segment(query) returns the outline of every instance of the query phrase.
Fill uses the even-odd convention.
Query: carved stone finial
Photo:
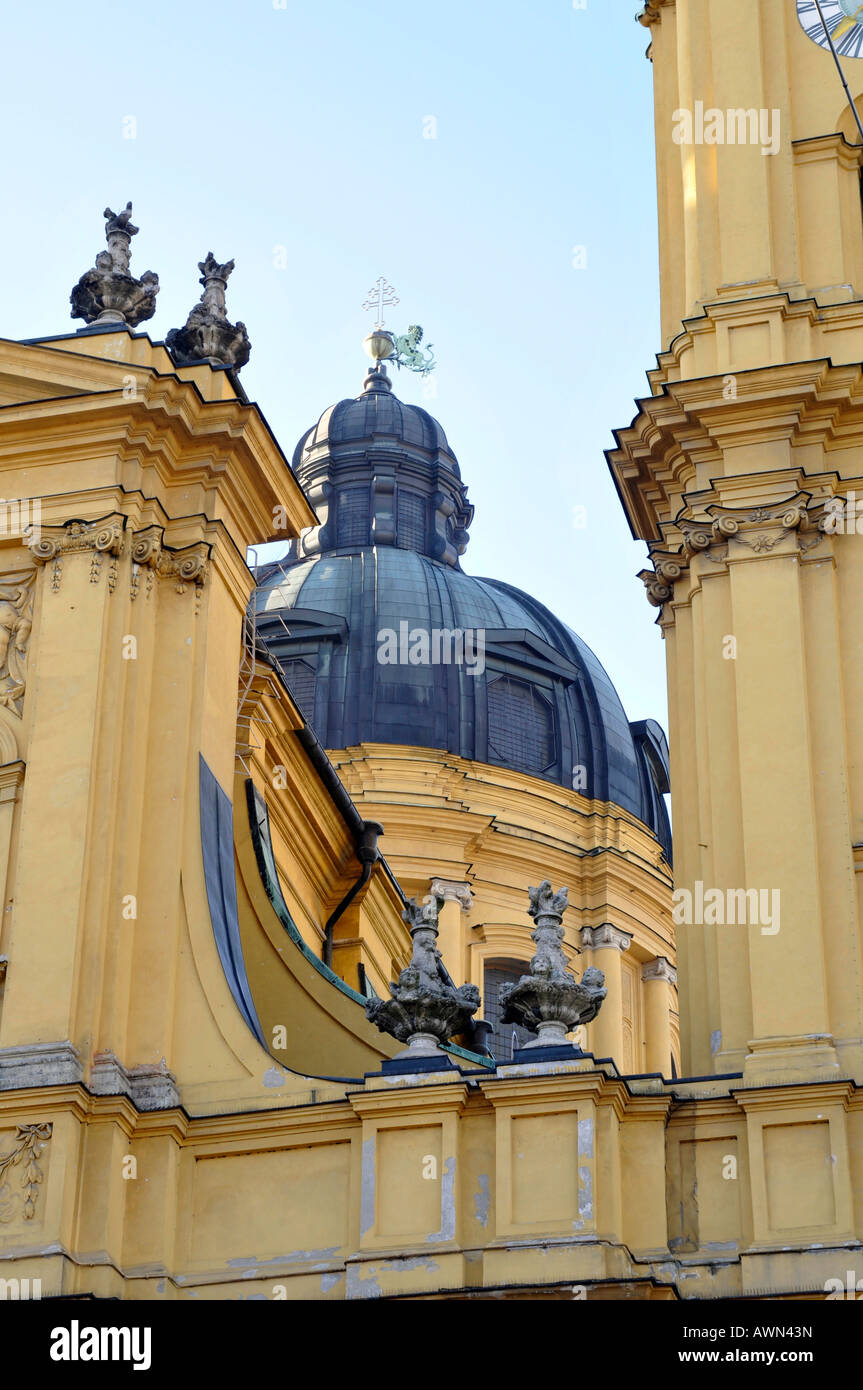
[[[529,966],[530,974],[523,976],[517,983],[501,987],[502,1021],[516,1023],[540,1034],[526,1048],[566,1046],[566,1033],[595,1018],[606,995],[603,972],[592,967],[586,969],[580,982],[569,972],[562,946],[564,931],[561,918],[568,904],[568,891],[565,887],[555,894],[548,880],[529,890],[529,915],[536,921],[532,937],[538,949]]]
[[[463,1032],[479,1006],[479,991],[475,985],[468,984],[455,988],[443,974],[440,954],[435,945],[441,898],[429,896],[421,906],[412,898],[401,915],[410,928],[413,946],[411,963],[391,986],[391,1000],[369,999],[365,1007],[367,1017],[381,1030],[408,1044],[401,1057],[418,1058],[438,1055],[442,1043],[454,1034]]]
[[[226,311],[226,284],[235,264],[233,259],[223,264],[218,262],[211,251],[198,265],[201,275],[200,282],[204,288],[199,303],[193,307],[183,329],[171,329],[165,341],[179,365],[187,365],[209,361],[238,370],[249,360],[251,346],[245,325],[240,320],[234,325],[228,321]]]
[[[84,318],[86,323],[124,324],[132,328],[153,316],[156,307],[155,300],[160,287],[157,275],[149,270],[138,280],[130,272],[130,242],[140,229],[131,222],[132,205],[130,201],[121,212],[115,213],[109,208],[105,208],[107,250],[97,254],[94,267],[81,277],[71,292],[72,318]]]

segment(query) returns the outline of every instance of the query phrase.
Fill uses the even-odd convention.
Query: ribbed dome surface
[[[368,391],[357,399],[345,399],[328,408],[321,416],[316,425],[298,442],[291,465],[296,472],[305,456],[320,447],[328,448],[348,444],[360,444],[386,441],[407,445],[425,452],[431,457],[444,454],[452,470],[459,476],[458,464],[451,450],[442,426],[424,409],[401,401],[389,391]]]
[[[643,726],[630,727],[616,690],[600,662],[584,642],[536,599],[500,581],[475,578],[409,550],[367,546],[348,554],[328,554],[283,568],[264,567],[258,592],[258,626],[268,647],[280,661],[321,741],[331,749],[367,741],[446,749],[469,759],[505,765],[578,790],[626,809],[650,826],[669,852],[670,836],[664,802],[644,749]],[[441,631],[483,633],[484,669],[470,675],[468,664],[382,663],[382,634]],[[475,656],[476,645],[465,648],[465,657]]]
[[[667,746],[661,729],[651,721],[630,725],[611,681],[592,651],[541,603],[506,583],[468,576],[459,568],[474,511],[442,427],[424,409],[398,401],[383,367],[368,371],[360,398],[344,400],[326,410],[297,446],[292,467],[316,510],[319,524],[292,543],[283,561],[261,568],[256,602],[260,637],[281,664],[290,688],[323,745],[334,750],[369,741],[439,749],[557,783],[631,812],[652,829],[670,857],[670,830],[663,796],[668,788]]]

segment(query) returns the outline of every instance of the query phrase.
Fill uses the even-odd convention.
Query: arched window
[[[507,983],[515,983],[528,972],[528,963],[511,960],[492,960],[485,964],[482,1014],[484,1019],[493,1026],[493,1032],[488,1041],[489,1048],[498,1062],[512,1061],[513,1051],[535,1037],[527,1029],[512,1023],[502,1024],[501,1019],[502,1009],[499,1000],[500,987]]]
[[[556,760],[555,720],[552,705],[530,684],[505,675],[490,680],[488,686],[488,737],[490,761],[496,761],[515,770],[533,773],[545,772]]]

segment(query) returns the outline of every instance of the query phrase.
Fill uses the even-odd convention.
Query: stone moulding
[[[181,1102],[176,1078],[163,1061],[158,1064],[145,1064],[126,1069],[111,1051],[94,1054],[87,1087],[95,1095],[127,1095],[139,1111],[150,1111],[176,1108]]]
[[[33,1087],[53,1086],[82,1082],[83,1074],[78,1050],[68,1041],[62,1042],[22,1044],[11,1046],[0,1050],[0,1091],[26,1089]]]
[[[835,508],[844,504],[844,499],[836,497],[814,497],[804,491],[770,505],[738,508],[709,505],[697,516],[688,508],[674,521],[673,528],[682,535],[682,543],[673,549],[664,542],[650,543],[649,550],[653,568],[641,571],[638,576],[644,583],[649,604],[660,609],[673,598],[675,585],[690,569],[692,559],[700,554],[713,563],[721,564],[731,557],[731,546],[742,546],[758,554],[770,553],[791,533],[796,534],[798,550],[805,552],[817,545],[835,528]]]
[[[35,1214],[36,1203],[44,1174],[39,1163],[39,1159],[53,1133],[53,1124],[43,1123],[20,1125],[16,1127],[16,1144],[8,1154],[0,1155],[0,1222],[11,1222],[17,1213],[15,1195],[10,1189],[11,1170],[15,1167],[22,1168],[23,1208],[24,1220],[32,1220]]]

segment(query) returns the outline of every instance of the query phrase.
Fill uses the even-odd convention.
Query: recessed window
[[[397,540],[397,547],[423,552],[426,544],[426,508],[425,499],[420,495],[400,488],[398,497],[397,520],[398,529]]]
[[[494,1031],[487,1042],[497,1062],[510,1062],[512,1058],[514,1049],[522,1046],[535,1037],[527,1029],[512,1023],[502,1024],[501,1019],[502,1009],[499,1000],[499,992],[502,985],[516,982],[529,971],[528,963],[511,960],[499,960],[486,963],[484,971],[484,987],[482,1005],[482,1018],[492,1025]]]
[[[538,693],[534,686],[510,677],[498,677],[488,684],[488,736],[491,758],[513,769],[537,774],[548,769],[556,760],[554,712],[550,702]]]
[[[369,493],[367,487],[349,487],[341,490],[338,495],[337,510],[337,542],[340,547],[351,545],[367,545],[369,540]]]
[[[314,713],[316,674],[314,668],[306,662],[298,659],[280,662],[290,692],[306,720],[311,721]]]

